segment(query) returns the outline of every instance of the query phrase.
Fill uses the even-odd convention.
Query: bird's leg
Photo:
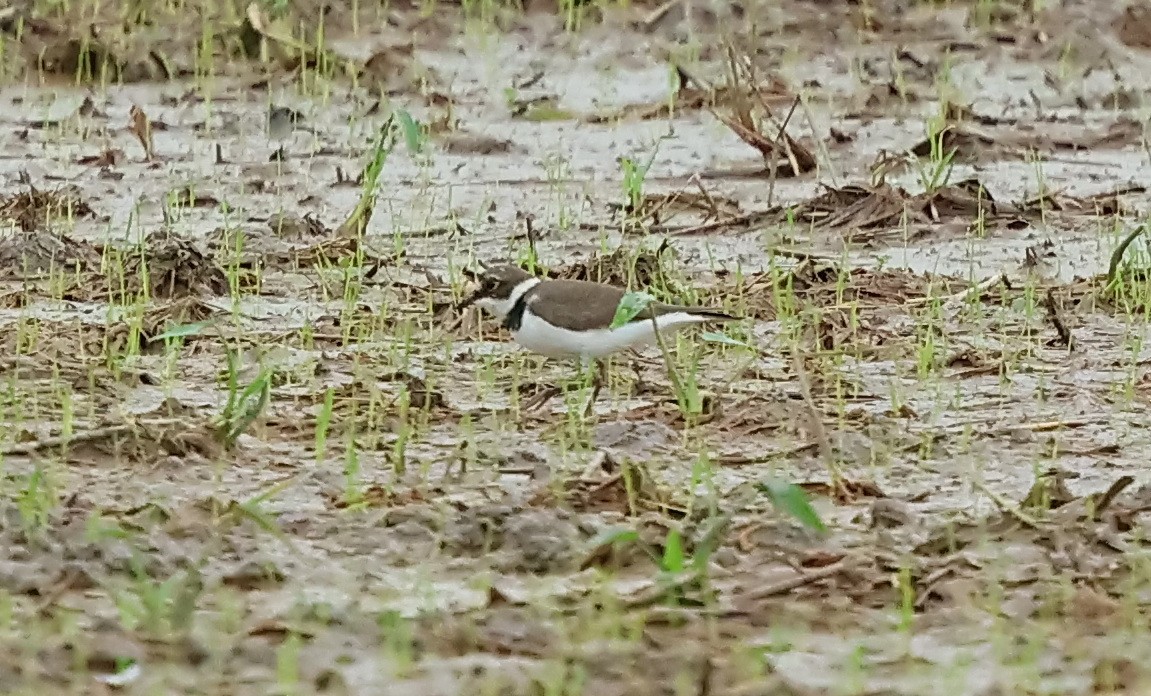
[[[593,369],[591,386],[592,394],[585,408],[585,415],[590,416],[600,393],[607,380],[606,363],[602,360],[586,358],[580,358],[577,379],[574,384],[569,384],[568,387],[578,386],[587,375],[589,369]],[[522,403],[522,410],[527,411],[539,408],[555,397],[565,392],[565,387],[561,385],[548,385]]]
[[[586,405],[584,414],[586,418],[594,414],[594,406],[598,399],[600,392],[607,381],[607,364],[605,360],[599,359],[589,361],[594,363],[595,370],[592,380],[592,393]]]

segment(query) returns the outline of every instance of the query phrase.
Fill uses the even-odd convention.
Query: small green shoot
[[[220,437],[227,448],[232,448],[240,435],[244,433],[261,414],[268,403],[270,397],[272,370],[268,368],[262,368],[258,376],[241,390],[239,384],[239,360],[234,350],[228,349],[228,399],[219,419]]]
[[[628,292],[621,299],[616,309],[610,328],[617,329],[635,320],[656,298],[644,292]]]
[[[590,547],[597,547],[607,545],[621,545],[640,542],[641,538],[636,530],[625,527],[614,527],[603,530],[590,540]]]
[[[160,334],[150,339],[151,342],[158,342],[162,341],[166,342],[198,335],[205,329],[216,324],[214,320],[203,321],[173,326]]]
[[[661,566],[663,571],[669,573],[679,573],[685,570],[687,565],[686,560],[687,556],[684,548],[682,536],[679,531],[673,528],[669,530],[665,538],[664,551],[661,561]]]
[[[928,126],[927,137],[930,148],[927,163],[922,163],[917,158],[916,163],[918,173],[919,183],[927,194],[934,193],[948,184],[954,167],[954,158],[958,150],[957,146],[945,151],[945,139],[952,126],[943,125],[933,120]]]
[[[426,146],[427,136],[425,127],[415,120],[408,111],[401,109],[397,109],[395,114],[397,119],[407,147],[410,152],[415,155],[422,154]]]
[[[29,534],[36,534],[46,529],[50,522],[52,510],[57,506],[58,497],[50,477],[42,464],[36,464],[25,478],[16,500],[17,508],[24,531]]]
[[[827,532],[827,528],[812,505],[805,491],[800,487],[792,483],[770,479],[757,483],[757,488],[761,493],[765,494],[775,507],[792,517],[811,530],[821,533]]]
[[[325,392],[323,405],[317,417],[317,421],[315,433],[315,443],[314,450],[317,463],[323,463],[326,446],[327,436],[329,431],[334,403],[334,389],[328,388]]]
[[[660,137],[646,162],[641,163],[629,157],[619,157],[619,163],[622,173],[622,189],[625,195],[629,213],[634,217],[638,217],[641,211],[645,194],[644,187],[647,176],[659,152],[659,146],[663,139]]]
[[[361,181],[361,196],[355,208],[338,230],[339,235],[346,238],[359,238],[367,227],[374,210],[379,180],[386,162],[395,145],[397,127],[395,123],[396,115],[392,115],[381,127],[372,151],[372,158],[364,168]]]

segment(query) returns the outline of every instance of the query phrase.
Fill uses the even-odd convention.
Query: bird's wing
[[[532,312],[550,323],[580,328],[608,327],[614,317],[617,305],[624,294],[624,290],[614,287],[585,281],[553,280],[542,283],[532,290],[528,299]]]
[[[626,291],[618,287],[586,281],[568,280],[553,280],[542,283],[531,290],[527,299],[534,314],[553,324],[562,324],[583,328],[605,328],[610,325],[615,316],[618,305]],[[692,311],[687,308],[652,301],[633,321],[650,320],[652,315],[658,316],[677,311]]]

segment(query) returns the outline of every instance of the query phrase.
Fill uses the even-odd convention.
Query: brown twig
[[[720,220],[676,229],[668,229],[660,230],[660,233],[670,236],[693,236],[712,232],[731,227],[752,226],[764,221],[772,220],[777,216],[778,211],[770,209],[762,211],[757,211]],[[657,230],[652,230],[653,234]]]
[[[1025,525],[1034,529],[1042,529],[1041,525],[1039,521],[1021,510],[1016,506],[1012,504],[999,494],[993,491],[980,481],[974,479],[972,483],[975,488],[989,497],[998,508],[1002,512],[1011,516]]]
[[[1108,269],[1106,277],[1108,289],[1112,288],[1117,279],[1120,264],[1126,251],[1136,238],[1142,234],[1148,229],[1146,224],[1137,227],[1124,238],[1116,248],[1110,257]]]
[[[843,485],[843,478],[829,437],[822,421],[822,416],[815,403],[812,394],[806,370],[800,352],[796,351],[793,355],[793,367],[801,394],[808,411],[811,431],[820,455],[828,469],[831,477],[831,486],[833,491],[838,491]]]
[[[810,450],[818,450],[820,446],[818,442],[813,441],[799,444],[789,448],[785,448],[754,456],[738,455],[724,455],[714,458],[714,462],[723,466],[734,467],[769,463],[778,459],[794,456]]]
[[[659,22],[673,9],[682,3],[682,0],[668,0],[657,7],[640,20],[639,24],[645,32],[650,33]]]
[[[1054,295],[1054,289],[1049,287],[1047,290],[1043,303],[1050,321],[1054,327],[1058,335],[1060,342],[1070,350],[1074,350],[1075,348],[1073,337],[1071,332],[1062,318],[1057,307]]]
[[[781,126],[775,139],[771,139],[762,133],[753,112],[752,95],[764,112],[764,120],[775,123],[776,119],[761,92],[754,66],[745,55],[741,60],[737,57],[734,46],[730,42],[727,46],[727,65],[730,85],[725,89],[730,102],[726,107],[727,113],[723,113],[713,105],[710,112],[735,133],[743,141],[760,152],[767,168],[778,177],[778,163],[781,153],[786,158],[793,177],[816,168],[816,162],[812,154],[801,144],[786,133],[786,126]],[[798,106],[793,103],[792,111]]]
[[[628,598],[623,599],[621,603],[623,608],[632,609],[644,607],[656,603],[666,596],[669,591],[681,589],[693,584],[703,578],[703,572],[692,570],[677,575],[665,581],[658,582]]]
[[[710,209],[710,216],[713,220],[720,218],[720,212],[718,206],[710,194],[703,185],[701,179],[697,174],[693,174],[689,181],[695,184],[700,191]],[[770,197],[769,202],[770,205]]]
[[[774,157],[771,163],[767,201],[769,208],[774,205],[774,196],[778,175],[778,159]],[[783,122],[780,127],[773,145],[777,147],[781,138],[785,135],[785,131],[800,101],[799,95],[797,94]]]
[[[788,593],[806,585],[839,575],[854,566],[856,562],[855,558],[849,557],[832,564],[807,573],[801,573],[795,577],[762,587],[748,593],[742,599],[749,601],[754,601],[766,599],[775,596]]]
[[[817,164],[810,152],[787,134],[787,128],[795,111],[802,103],[801,96],[797,92],[787,114],[780,126],[773,143],[778,150],[781,139],[794,176],[815,169]],[[754,92],[762,108],[769,118],[774,119],[771,109],[759,88],[760,80],[753,63],[746,55],[743,62],[750,81],[754,87]],[[815,131],[814,122],[808,109],[804,106],[813,134]],[[769,206],[771,200],[769,196]]]
[[[950,309],[959,305],[966,301],[977,298],[1000,283],[1007,285],[1008,281],[1004,274],[990,276],[977,284],[954,294],[939,298],[930,296],[910,298],[906,300],[906,306],[917,306],[937,302],[945,309]]]
[[[98,428],[66,435],[60,435],[27,442],[17,443],[0,448],[0,456],[23,455],[30,454],[40,450],[103,439],[117,435],[131,433],[135,427],[129,423]]]
[[[1100,496],[1094,507],[1094,512],[1093,516],[1095,520],[1099,520],[1102,514],[1111,504],[1121,492],[1134,483],[1134,478],[1129,475],[1124,475],[1111,484],[1107,490]]]
[[[536,236],[534,226],[534,215],[529,213],[524,215],[526,237],[528,242],[530,259],[532,267],[530,270],[534,272],[538,264],[538,260],[536,242]]]

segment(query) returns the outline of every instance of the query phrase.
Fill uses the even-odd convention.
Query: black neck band
[[[511,309],[505,318],[503,325],[506,329],[514,332],[519,330],[522,325],[524,313],[527,307],[527,296],[530,290],[523,292],[513,305]]]

